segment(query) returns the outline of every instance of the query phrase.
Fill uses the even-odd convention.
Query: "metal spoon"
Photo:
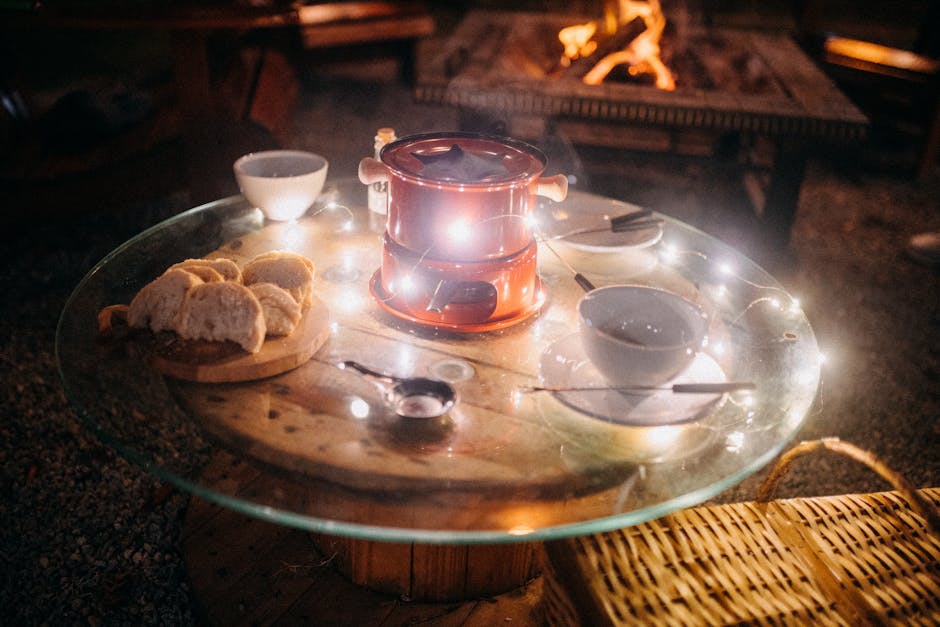
[[[381,385],[384,391],[387,404],[398,417],[412,419],[432,419],[441,417],[450,411],[457,402],[457,394],[453,387],[444,381],[421,377],[402,378],[378,372],[354,361],[343,361],[336,365],[341,369],[349,368],[355,370]]]

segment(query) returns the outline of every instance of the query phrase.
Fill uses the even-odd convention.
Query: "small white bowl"
[[[313,204],[323,189],[328,169],[328,161],[323,156],[309,152],[292,150],[273,150],[246,154],[236,160],[233,166],[234,174],[241,192],[248,201],[261,210],[268,219],[280,221],[293,220],[303,215]]]
[[[579,331],[585,353],[601,374],[614,386],[658,386],[669,380],[687,368],[705,342],[708,325],[707,315],[699,306],[672,292],[647,286],[617,285],[599,288],[588,292],[579,303]]]

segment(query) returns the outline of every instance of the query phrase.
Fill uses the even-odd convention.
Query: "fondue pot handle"
[[[379,182],[384,182],[388,180],[387,167],[380,161],[371,157],[366,157],[360,161],[358,169],[358,175],[359,179],[363,184],[368,185]]]
[[[568,179],[564,174],[559,174],[554,176],[541,178],[537,180],[537,195],[546,197],[554,201],[559,202],[565,200],[568,190]],[[360,164],[360,174],[362,172]]]

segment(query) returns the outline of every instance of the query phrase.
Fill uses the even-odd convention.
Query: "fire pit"
[[[869,122],[788,37],[750,31],[689,29],[682,37],[664,38],[660,46],[663,60],[675,79],[674,89],[657,88],[656,73],[632,73],[623,66],[612,67],[600,84],[586,84],[585,77],[594,70],[597,59],[576,58],[564,65],[559,31],[591,20],[582,16],[478,11],[469,13],[437,56],[423,61],[416,90],[418,101],[457,107],[477,117],[498,118],[513,136],[532,139],[554,131],[579,144],[697,154],[712,149],[718,138],[730,134],[770,140],[774,149],[773,165],[760,211],[769,235],[782,244],[788,239],[803,176],[807,147],[818,143],[850,143],[863,139]],[[637,22],[625,25],[622,33],[607,40],[628,43],[645,32]]]

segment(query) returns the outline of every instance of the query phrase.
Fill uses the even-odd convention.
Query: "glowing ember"
[[[600,84],[617,65],[624,64],[631,75],[652,74],[655,78],[655,84],[659,89],[675,90],[675,79],[660,57],[660,42],[666,23],[659,0],[612,0],[605,3],[605,18],[600,32],[610,37],[621,27],[631,24],[638,19],[642,21],[645,28],[625,48],[605,55],[581,78],[584,83],[594,85]],[[578,58],[588,58],[598,49],[599,43],[593,39],[600,25],[596,21],[567,27],[559,31],[558,36],[564,47],[561,63],[565,68]]]

